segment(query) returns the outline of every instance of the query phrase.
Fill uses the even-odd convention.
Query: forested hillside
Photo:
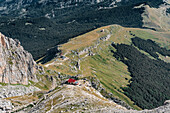
[[[125,91],[124,94],[125,94],[135,102],[135,104],[144,109],[148,109],[160,106],[165,102],[163,101],[170,99],[170,95],[169,90],[170,92],[170,85],[169,87],[170,81],[170,63],[166,63],[158,58],[157,54],[155,53],[159,53],[165,56],[170,56],[170,51],[160,47],[154,42],[150,40],[144,40],[137,37],[132,39],[134,45],[147,52],[151,55],[158,59],[152,59],[147,56],[141,52],[131,45],[120,44],[114,45],[113,45],[116,49],[116,51],[113,56],[124,63],[128,66],[128,69],[131,74],[132,79],[129,81],[130,83],[129,87],[125,88],[121,88]]]
[[[166,49],[161,47],[153,41],[149,39],[148,40],[144,40],[140,38],[136,37],[134,38],[132,38],[132,43],[140,49],[143,50],[148,53],[155,58],[158,59],[159,55],[156,53],[159,53],[164,56],[170,56],[170,50],[166,50]]]
[[[12,22],[6,21],[4,23],[4,19],[3,17],[1,21],[2,23],[0,27],[0,31],[4,34],[15,39],[15,38],[20,40],[22,42],[21,43],[27,51],[31,52],[34,58],[34,59],[38,59],[38,58],[43,56],[46,53],[47,49],[51,49],[50,48],[62,43],[67,42],[71,37],[76,36],[79,34],[81,34],[89,31],[94,29],[94,24],[84,24],[72,23],[71,25],[66,23],[56,23],[53,21],[49,19],[44,17],[40,17],[40,18],[29,19],[25,19],[17,20]]]

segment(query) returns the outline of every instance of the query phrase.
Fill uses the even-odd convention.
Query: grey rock
[[[8,111],[13,109],[14,108],[12,104],[9,100],[1,99],[0,100],[0,112],[2,113],[6,113]]]
[[[0,89],[0,98],[6,98],[11,97],[20,96],[31,93],[36,91],[40,91],[40,89],[36,87],[31,86],[27,87],[22,85],[13,85],[15,86],[11,85],[6,85],[8,86],[1,86]]]
[[[33,59],[32,55],[29,52],[25,51],[18,40],[14,40],[10,38],[6,37],[2,34],[0,32],[0,82],[4,83],[17,84],[22,84],[27,85],[29,80],[36,82],[37,82],[36,73],[39,68],[36,64],[36,63]]]

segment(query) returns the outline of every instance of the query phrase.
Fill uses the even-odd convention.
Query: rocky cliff
[[[0,32],[0,82],[2,83],[19,84],[28,84],[28,80],[37,81],[35,73],[36,73],[36,70],[38,67],[33,59],[31,54],[24,50],[22,46],[21,46],[19,41],[18,40],[14,40],[10,38],[6,37],[2,34]]]

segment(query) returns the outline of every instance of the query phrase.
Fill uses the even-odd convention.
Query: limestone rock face
[[[28,80],[37,81],[36,76],[35,74],[38,67],[33,59],[32,55],[23,49],[23,48],[18,40],[14,40],[10,38],[6,37],[2,34],[0,32],[0,82],[2,83],[19,84],[24,84],[24,85],[28,84]]]

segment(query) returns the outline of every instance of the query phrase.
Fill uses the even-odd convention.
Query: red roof
[[[70,78],[68,81],[68,83],[74,83],[76,80]]]

